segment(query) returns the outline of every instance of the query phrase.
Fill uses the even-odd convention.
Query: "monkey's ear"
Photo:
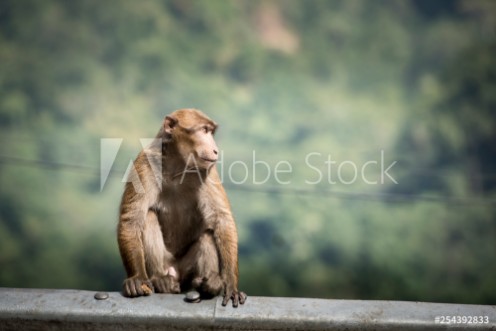
[[[164,133],[164,137],[167,141],[171,141],[172,139],[172,132],[173,128],[177,125],[178,121],[175,117],[171,116],[166,116],[163,123]]]

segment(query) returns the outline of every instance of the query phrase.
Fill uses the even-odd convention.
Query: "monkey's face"
[[[193,109],[184,109],[175,112],[166,118],[164,124],[166,132],[170,132],[172,136],[172,140],[176,145],[178,151],[185,163],[187,168],[192,169],[209,169],[218,161],[218,149],[214,138],[214,134],[218,125],[201,112]]]
[[[183,130],[181,136],[183,137],[177,140],[178,145],[178,149],[186,164],[186,168],[208,169],[214,165],[218,159],[218,149],[214,137],[215,127],[207,123],[203,124],[190,129]]]

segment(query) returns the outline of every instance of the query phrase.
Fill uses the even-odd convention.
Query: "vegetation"
[[[218,139],[223,159],[219,165],[237,219],[240,241],[240,287],[250,295],[409,300],[496,304],[496,24],[496,3],[489,0],[392,0],[376,2],[362,0],[256,1],[213,0],[123,1],[2,0],[0,10],[0,286],[68,288],[119,290],[124,276],[116,244],[115,231],[124,170],[140,148],[139,138],[153,137],[165,115],[178,108],[199,107],[220,123]],[[124,138],[111,176],[100,191],[100,142],[101,138]],[[273,174],[280,160],[290,163],[292,172]],[[265,161],[272,171],[265,183],[267,167],[254,161]],[[385,177],[380,165],[392,166]],[[336,162],[328,172],[328,156]],[[361,177],[360,169],[369,161],[377,161],[369,164]],[[246,162],[247,170],[238,161]]]

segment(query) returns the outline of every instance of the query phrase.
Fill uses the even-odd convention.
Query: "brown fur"
[[[182,290],[197,289],[204,298],[224,294],[223,306],[231,299],[234,307],[245,302],[246,295],[238,290],[238,247],[236,226],[227,197],[214,164],[217,159],[217,147],[212,137],[217,125],[199,110],[183,109],[174,112],[165,118],[157,137],[161,142],[156,142],[141,151],[134,163],[135,170],[130,173],[121,202],[118,230],[118,242],[121,255],[128,277],[124,282],[123,291],[126,296],[132,297],[150,294],[154,291],[164,293],[178,293]]]

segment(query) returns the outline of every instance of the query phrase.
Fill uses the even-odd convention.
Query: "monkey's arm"
[[[135,182],[128,182],[121,202],[119,223],[118,228],[118,241],[120,253],[126,269],[128,278],[124,281],[123,288],[125,296],[133,297],[143,295],[150,295],[153,291],[153,287],[146,272],[144,247],[143,242],[143,231],[146,215],[148,208],[147,194],[136,189]]]
[[[148,277],[146,273],[144,252],[142,240],[140,233],[136,229],[135,220],[121,216],[118,228],[118,240],[120,253],[126,269],[128,277],[124,282],[123,286],[124,294],[127,296],[133,297],[152,293],[152,288],[151,283],[148,282]]]
[[[243,304],[246,299],[246,294],[238,290],[238,242],[236,227],[232,215],[229,214],[218,220],[218,225],[215,234],[215,239],[220,258],[221,276],[224,282],[224,297],[222,303],[225,307],[230,299],[233,303],[233,307],[237,307],[239,303]]]

